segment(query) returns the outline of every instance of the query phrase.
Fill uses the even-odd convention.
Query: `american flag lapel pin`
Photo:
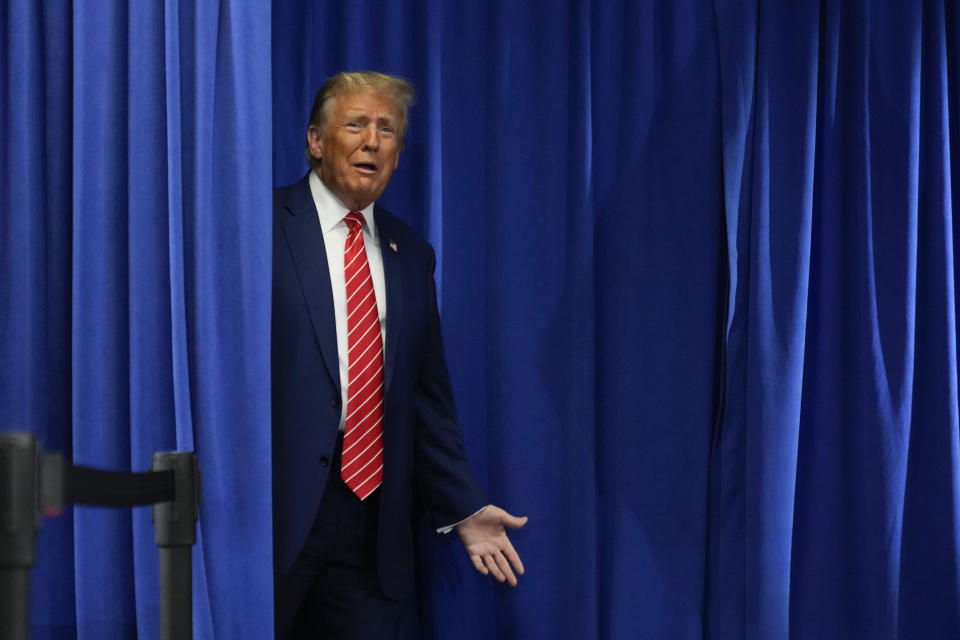
[[[398,247],[396,242],[391,239],[388,243],[390,248],[395,252],[398,252]]]

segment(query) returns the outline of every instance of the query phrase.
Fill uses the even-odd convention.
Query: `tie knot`
[[[351,233],[355,232],[361,228],[363,223],[363,215],[356,211],[350,211],[344,218],[344,220],[347,224]]]

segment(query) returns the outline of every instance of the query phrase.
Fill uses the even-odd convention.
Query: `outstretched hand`
[[[457,526],[457,532],[476,570],[484,575],[492,574],[496,580],[502,582],[506,581],[512,586],[518,585],[515,573],[523,575],[524,568],[520,558],[506,534],[505,527],[516,529],[527,523],[528,517],[516,517],[493,505],[487,506]]]

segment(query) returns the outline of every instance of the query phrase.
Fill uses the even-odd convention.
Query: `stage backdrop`
[[[327,76],[343,68],[374,68],[411,77],[420,89],[399,168],[382,203],[427,236],[438,249],[444,338],[469,458],[492,502],[531,519],[527,528],[512,536],[528,570],[517,589],[500,588],[473,571],[458,541],[424,536],[424,628],[434,638],[699,638],[703,628],[709,454],[717,397],[725,261],[718,67],[714,15],[699,3],[559,2],[398,2],[336,6],[305,2],[274,3],[274,180],[278,186],[302,177],[304,132],[313,94]]]
[[[167,3],[127,9],[107,3],[13,2],[1,8],[0,161],[0,428],[27,428],[86,464],[143,470],[153,449],[197,448],[206,486],[195,566],[197,637],[262,639],[270,636],[269,307],[270,190],[304,175],[303,136],[313,94],[326,77],[342,69],[370,68],[406,75],[420,88],[399,170],[382,202],[435,243],[447,351],[471,464],[493,501],[531,520],[513,539],[529,571],[512,591],[474,573],[455,539],[422,535],[422,631],[432,638],[723,639],[960,637],[960,435],[951,142],[958,132],[957,14],[946,4],[823,0],[818,3],[590,0],[464,3],[417,0],[382,2]],[[34,637],[155,637],[155,558],[149,514],[77,508],[71,517],[45,522],[34,588]]]

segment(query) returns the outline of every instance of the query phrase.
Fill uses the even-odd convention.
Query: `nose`
[[[379,136],[380,136],[378,127],[375,123],[371,123],[364,129],[363,148],[368,151],[377,151],[379,147]]]

